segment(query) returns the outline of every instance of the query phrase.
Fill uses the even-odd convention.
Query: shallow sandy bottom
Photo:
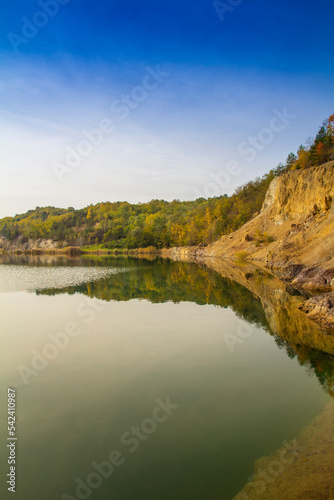
[[[330,402],[326,407],[323,413],[318,416],[296,439],[284,444],[285,445],[272,455],[260,459],[255,462],[255,469],[253,478],[233,500],[307,500],[311,499],[320,500],[334,500],[334,402]]]

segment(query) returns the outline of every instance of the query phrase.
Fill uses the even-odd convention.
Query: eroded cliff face
[[[292,171],[273,180],[268,189],[261,212],[236,231],[205,247],[187,247],[167,249],[161,253],[165,256],[184,258],[188,256],[209,257],[221,257],[234,260],[245,259],[269,266],[279,272],[284,270],[287,279],[294,280],[296,285],[305,286],[313,280],[316,288],[330,290],[334,283],[334,162],[330,162],[319,167]]]
[[[246,258],[262,262],[277,268],[282,268],[291,264],[301,264],[308,267],[316,266],[326,270],[334,267],[334,205],[332,201],[334,197],[334,161],[322,166],[293,171],[273,180],[269,188],[260,214],[255,217],[235,232],[222,238],[205,249],[206,256],[237,258],[241,251]]]
[[[300,306],[309,317],[325,326],[333,328],[334,324],[333,300],[324,299],[323,294],[331,292],[334,287],[334,161],[322,166],[293,171],[274,179],[270,185],[260,213],[234,233],[227,235],[207,247],[189,247],[169,249],[162,252],[163,256],[182,259],[193,258],[203,258],[207,264],[213,258],[221,257],[226,260],[252,262],[270,269],[280,278],[290,283],[293,287],[305,290],[310,294],[317,295],[304,309]],[[276,298],[279,302],[282,298],[278,293]],[[277,318],[278,323],[283,318]],[[295,328],[297,333],[301,328]],[[271,302],[275,301],[273,296]]]
[[[8,252],[31,252],[40,250],[42,251],[49,250],[53,250],[66,247],[68,244],[66,241],[62,242],[54,241],[50,239],[27,239],[21,236],[12,241],[0,235],[0,248]]]
[[[289,172],[283,176],[273,180],[269,187],[262,209],[261,213],[263,213],[270,208],[270,218],[277,226],[291,219],[301,219],[311,214],[324,213],[331,208],[332,197],[334,189],[334,161],[320,167],[311,168],[299,171],[297,170]]]
[[[223,236],[220,240],[206,247],[189,247],[165,249],[160,253],[166,256],[180,256],[194,255],[210,257],[218,257],[239,258],[240,251],[248,259],[261,262],[277,268],[282,268],[292,264],[300,264],[308,267],[315,266],[325,269],[334,268],[334,161],[318,167],[292,171],[274,179],[270,185],[265,198],[261,212],[238,230],[231,234]],[[47,250],[66,247],[68,243],[41,239],[27,241],[21,236],[12,242],[3,237],[0,237],[0,247],[7,251],[30,251],[36,249]],[[331,280],[329,274],[324,279],[329,285]],[[305,278],[309,282],[309,275]]]
[[[334,162],[330,162],[319,167],[293,171],[274,179],[270,185],[260,213],[234,233],[224,236],[216,242],[206,247],[187,247],[166,249],[156,252],[164,257],[185,260],[191,257],[206,259],[221,257],[232,261],[242,259],[271,269],[279,277],[291,283],[294,287],[304,289],[314,295],[334,291]],[[55,242],[51,240],[31,240],[25,241],[21,236],[12,242],[0,237],[0,248],[10,252],[20,251],[25,252],[58,250],[67,246],[67,242]],[[307,307],[307,315],[326,326],[334,326],[332,300],[323,300],[323,295],[318,295]]]

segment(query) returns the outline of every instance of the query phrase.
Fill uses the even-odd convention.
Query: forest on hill
[[[66,241],[68,245],[82,246],[87,245],[102,245],[108,249],[123,248],[143,248],[151,246],[158,248],[179,246],[206,245],[239,228],[261,209],[269,184],[275,177],[291,170],[308,168],[312,166],[317,166],[334,159],[334,113],[323,123],[314,139],[299,147],[296,154],[290,152],[284,164],[281,163],[267,174],[238,188],[232,196],[224,195],[208,199],[200,198],[194,201],[178,201],[151,200],[147,203],[131,204],[127,202],[103,202],[77,210],[71,207],[66,209],[51,207],[38,207],[23,214],[7,217],[0,220],[0,235],[12,240],[20,236],[23,240],[43,238],[58,241]]]

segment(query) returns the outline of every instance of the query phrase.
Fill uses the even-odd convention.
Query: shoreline
[[[299,308],[308,319],[334,332],[334,268],[324,268],[320,265],[311,267],[298,263],[290,263],[284,267],[248,258],[231,259],[221,255],[217,256],[208,254],[207,247],[177,247],[157,249],[153,247],[130,249],[112,249],[93,247],[66,246],[62,248],[57,247],[49,248],[38,248],[7,250],[1,249],[0,255],[35,256],[48,255],[56,257],[101,257],[120,257],[145,258],[151,260],[158,258],[170,259],[176,261],[192,262],[202,265],[219,269],[226,263],[230,266],[249,268],[256,267],[272,274],[289,287],[292,294],[297,292],[306,298]]]

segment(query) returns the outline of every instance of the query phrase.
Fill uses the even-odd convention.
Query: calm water
[[[271,334],[260,300],[244,287],[210,270],[193,264],[119,259],[72,259],[16,258],[3,258],[0,268],[1,340],[1,440],[1,498],[12,498],[4,483],[7,471],[6,428],[6,408],[7,386],[17,390],[17,500],[46,500],[82,498],[101,500],[231,500],[251,476],[255,459],[271,453],[298,434],[324,407],[330,398],[325,389],[328,381],[323,371],[301,366],[291,352],[291,347]],[[317,352],[317,363],[332,373],[331,357]],[[304,351],[311,361],[314,354]]]

